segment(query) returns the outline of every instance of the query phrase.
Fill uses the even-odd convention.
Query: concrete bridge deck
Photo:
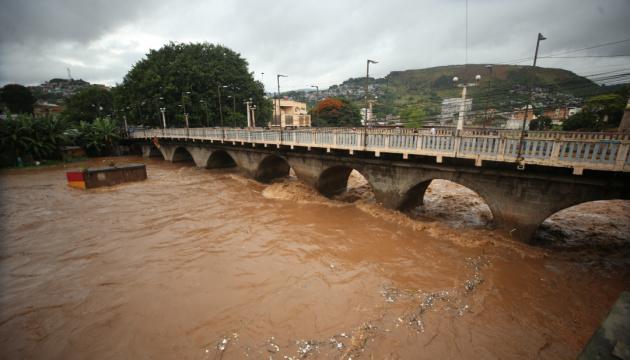
[[[521,140],[521,132],[512,130],[463,130],[459,136],[454,136],[453,131],[441,129],[432,134],[429,130],[401,129],[351,129],[347,128],[292,130],[238,129],[228,128],[180,128],[178,129],[154,129],[134,131],[131,138],[163,138],[214,141],[269,146],[300,146],[310,148],[322,148],[329,152],[335,149],[348,151],[350,155],[357,151],[369,151],[374,153],[377,158],[381,153],[401,154],[404,160],[410,155],[434,156],[438,164],[446,157],[452,158],[473,159],[476,166],[482,166],[484,161],[515,163],[570,168],[579,176],[585,169],[630,172],[630,134],[610,133],[593,133],[541,131],[527,132],[527,136]]]
[[[628,134],[530,133],[523,151],[525,170],[517,170],[515,147],[519,140],[510,132],[465,133],[460,136],[425,132],[337,129],[280,131],[204,128],[191,129],[141,130],[130,133],[131,140],[141,142],[144,156],[161,156],[168,161],[192,160],[200,168],[240,167],[255,179],[265,182],[288,175],[291,168],[300,179],[328,197],[345,191],[350,172],[354,169],[364,176],[374,192],[376,201],[386,207],[403,210],[421,205],[426,190],[433,179],[449,180],[467,187],[482,197],[492,212],[494,224],[512,237],[524,241],[530,241],[541,223],[556,212],[582,202],[611,199],[630,199],[630,169],[628,162]]]

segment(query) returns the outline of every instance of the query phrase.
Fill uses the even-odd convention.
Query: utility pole
[[[279,81],[280,77],[288,77],[287,75],[277,74],[277,111],[276,113],[274,108],[275,116],[273,117],[278,116],[278,120],[280,123],[280,127],[282,128],[284,127],[281,120],[280,105],[280,85]]]
[[[491,91],[491,82],[493,67],[492,65],[486,65],[485,68],[489,70],[488,86],[486,90],[486,96],[485,107],[484,118],[483,127],[485,130],[485,128],[487,124],[488,116],[489,98]]]
[[[369,87],[369,67],[370,63],[376,64],[379,62],[372,60],[368,59],[367,62],[366,76],[365,85],[365,119],[364,126],[367,126],[368,120],[368,107]]]
[[[527,122],[528,110],[530,105],[529,102],[532,102],[532,89],[531,78],[530,76],[528,87],[528,102],[525,107],[524,115],[520,137],[518,150],[517,157],[517,162],[519,163],[517,167],[519,170],[523,170],[524,168],[522,153],[525,131]],[[537,40],[534,57],[532,70],[535,70],[538,54],[540,41],[548,39],[538,32]],[[533,104],[532,106],[532,113],[533,111]]]
[[[316,88],[316,106],[319,99],[319,89],[318,85],[312,85],[309,87],[312,87]],[[314,125],[316,125],[315,123]]]

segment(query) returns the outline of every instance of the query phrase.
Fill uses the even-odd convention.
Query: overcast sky
[[[74,78],[110,85],[118,84],[133,64],[143,58],[149,49],[157,49],[169,41],[220,43],[240,53],[248,62],[257,80],[263,71],[267,91],[275,90],[275,75],[281,73],[290,76],[281,80],[282,90],[299,89],[314,84],[324,88],[352,77],[365,76],[365,59],[374,59],[380,62],[371,66],[371,75],[382,77],[392,71],[462,63],[466,61],[466,0],[420,1],[381,1],[339,0],[296,1],[280,0],[269,1],[77,0],[0,0],[0,85],[8,83],[37,84],[55,77],[67,78],[66,68],[70,68]],[[630,38],[630,0],[468,0],[468,63],[498,63],[533,57],[537,33],[542,33],[549,39],[541,43],[541,56]],[[630,68],[630,57],[539,59],[539,66],[565,68],[583,75]],[[573,56],[630,55],[630,40],[622,43],[569,54]]]

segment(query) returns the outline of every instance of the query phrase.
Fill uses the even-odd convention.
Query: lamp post
[[[316,85],[310,85],[310,87],[314,87],[316,90],[316,105],[319,99],[319,87]],[[314,125],[316,125],[315,123]]]
[[[379,62],[372,60],[368,59],[367,62],[366,76],[365,85],[365,119],[364,126],[367,126],[368,120],[368,107],[369,87],[369,69],[370,63],[376,64]]]
[[[279,81],[280,77],[288,77],[288,75],[277,74],[277,113],[274,108],[275,115],[273,117],[278,116],[278,120],[282,129],[283,125],[281,121],[280,106],[280,83]]]
[[[531,83],[527,85],[529,86],[528,93],[528,102],[525,107],[524,115],[518,149],[517,156],[517,161],[520,164],[516,167],[520,170],[523,170],[524,168],[523,160],[521,156],[522,155],[523,141],[527,122],[528,110],[530,105],[529,102],[532,102],[532,98]],[[540,41],[548,39],[540,33],[538,33],[533,63],[533,68],[537,67],[536,66],[537,59]],[[533,110],[533,104],[532,106],[532,112]]]
[[[481,75],[475,75],[475,83],[471,83],[457,84],[457,86],[462,88],[462,97],[460,105],[460,108],[456,130],[458,135],[460,134],[463,129],[464,122],[464,118],[466,101],[467,87],[477,86],[481,79]],[[459,81],[459,77],[454,77],[452,82],[456,83]]]
[[[492,65],[485,65],[485,68],[489,70],[488,86],[486,90],[486,94],[485,109],[484,116],[483,127],[485,130],[486,124],[487,126],[488,115],[489,97],[491,93],[491,83],[493,67]]]
[[[220,124],[222,128],[223,126],[223,118],[222,109],[221,92],[221,88],[227,88],[227,85],[217,85],[218,93],[219,106],[220,118]]]
[[[183,112],[185,123],[185,127],[187,128],[189,127],[188,118],[188,114],[186,111],[186,104],[184,98],[191,94],[190,90],[186,92],[182,92],[181,99],[182,97],[182,104]]]
[[[204,106],[205,122],[206,127],[209,127],[208,115],[208,111],[207,104],[203,99],[198,102]]]
[[[166,107],[160,107],[160,110],[162,117],[163,128],[166,129],[166,120],[165,115]]]

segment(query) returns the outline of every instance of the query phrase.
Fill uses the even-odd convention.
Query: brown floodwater
[[[566,210],[545,221],[539,232],[539,245],[529,246],[514,242],[492,229],[492,214],[474,192],[447,181],[435,181],[427,191],[424,206],[404,215],[375,205],[367,184],[353,173],[348,193],[329,200],[292,177],[264,186],[232,170],[203,170],[186,163],[169,163],[161,160],[124,157],[116,162],[146,162],[148,181],[86,191],[68,188],[62,166],[0,172],[0,358],[68,359],[141,358],[164,359],[336,359],[533,359],[574,359],[622,291],[630,289],[630,207],[625,201],[595,202]],[[95,159],[71,167],[107,164],[110,159]]]

